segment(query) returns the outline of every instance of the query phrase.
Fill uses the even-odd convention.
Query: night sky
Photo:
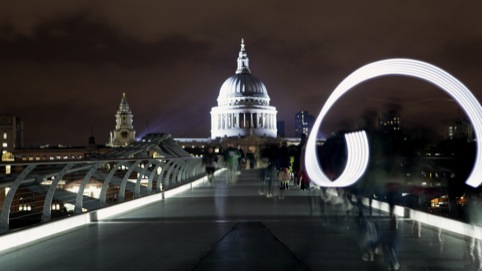
[[[128,1],[111,0],[101,1],[40,1],[36,0],[8,1],[0,0],[0,114],[15,114],[24,120],[25,146],[62,145],[85,146],[92,131],[98,144],[105,144],[115,125],[115,114],[124,91],[134,116],[134,126],[139,137],[148,132],[168,132],[174,137],[210,137],[210,109],[216,105],[221,83],[235,72],[241,37],[245,39],[252,74],[266,84],[273,105],[278,109],[278,120],[285,121],[287,136],[294,136],[294,114],[302,109],[317,115],[331,91],[347,76],[356,69],[371,62],[388,58],[402,57],[422,60],[440,67],[459,79],[482,101],[482,1],[413,0],[409,1],[328,1],[312,0],[297,2],[247,0],[243,1],[210,0],[206,1],[166,1],[150,0]],[[334,106],[320,132],[325,135],[340,129],[356,129],[360,124],[360,117],[367,113],[395,109],[401,114],[403,128],[427,127],[439,134],[445,133],[445,125],[458,116],[459,107],[446,93],[427,83],[410,78],[393,76],[373,80],[356,87]]]

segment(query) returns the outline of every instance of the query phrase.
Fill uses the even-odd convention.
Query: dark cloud
[[[128,67],[162,65],[173,65],[177,62],[190,58],[198,60],[207,61],[209,56],[209,50],[206,43],[190,41],[188,37],[178,35],[166,36],[153,43],[144,43],[131,37],[124,37],[108,26],[86,20],[86,16],[77,16],[48,22],[37,26],[32,36],[25,37],[21,36],[15,39],[0,41],[0,58],[4,61],[33,61],[43,63],[74,63],[97,66],[101,66],[107,63]]]

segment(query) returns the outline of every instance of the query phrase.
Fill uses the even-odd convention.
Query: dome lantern
[[[237,67],[236,74],[247,73],[251,73],[249,69],[249,59],[247,56],[247,54],[245,48],[244,39],[241,39],[241,47],[237,61],[238,65]]]

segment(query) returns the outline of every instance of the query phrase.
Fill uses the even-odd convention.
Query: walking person
[[[217,165],[218,159],[217,155],[213,152],[213,147],[208,147],[206,152],[203,157],[203,162],[207,176],[208,180],[208,185],[210,186],[214,186],[214,173]]]
[[[306,136],[304,133],[301,138],[301,141],[298,147],[299,149],[298,159],[299,163],[298,176],[299,174],[299,180],[300,189],[303,190],[309,190],[311,181],[306,171],[304,158],[306,149]]]
[[[384,233],[382,238],[382,242],[383,252],[385,256],[385,260],[389,270],[400,270],[400,264],[398,258],[398,242],[399,236],[397,223],[396,218],[394,215],[390,217],[388,229]]]
[[[306,135],[302,134],[300,139],[300,143],[296,146],[294,158],[292,166],[292,169],[294,177],[294,185],[299,186],[300,186],[301,174],[303,169],[301,165],[301,161],[303,152],[302,150],[306,142]]]
[[[267,148],[264,155],[265,155],[265,159],[267,159],[267,166],[264,171],[265,172],[264,179],[266,187],[265,192],[266,190],[266,197],[268,198],[272,198],[273,196],[273,191],[272,184],[274,175],[276,170],[277,160],[277,146],[273,146]]]
[[[256,157],[256,151],[255,147],[251,146],[250,147],[249,146],[245,155],[245,159],[246,167],[247,168],[249,164],[249,169],[255,169],[256,167],[257,162]]]
[[[227,177],[226,181],[228,186],[230,186],[234,185],[237,181],[238,160],[240,156],[238,149],[233,146],[232,144],[228,144],[228,148],[224,151],[224,159],[225,165],[227,169]]]
[[[315,214],[317,207],[315,206],[319,206],[320,210],[320,216],[321,218],[324,212],[323,192],[321,189],[316,183],[312,182],[310,183],[309,198],[308,196],[309,201],[310,213],[311,216],[315,216]]]
[[[280,199],[284,199],[284,191],[289,189],[289,182],[291,178],[290,171],[291,161],[290,163],[289,153],[286,140],[285,142],[284,140],[281,144],[280,148],[278,149],[277,160],[277,166],[278,172],[277,176],[279,181],[280,181],[280,193],[279,197]]]
[[[268,166],[266,168],[264,172],[264,182],[266,194],[267,199],[268,198],[272,198],[273,196],[273,190],[272,186],[273,176],[275,169],[274,163],[268,162]]]
[[[379,238],[379,231],[378,226],[371,218],[367,218],[361,215],[359,223],[360,242],[363,253],[362,258],[365,261],[374,261],[375,251],[378,244]]]
[[[467,241],[467,246],[470,262],[471,267],[473,267],[473,270],[482,271],[482,245],[481,240],[477,237],[481,235],[479,231],[482,224],[482,216],[481,211],[482,205],[478,196],[479,195],[472,194],[468,204],[468,222],[471,224],[472,228],[471,227],[472,232],[469,239]]]
[[[241,169],[243,169],[243,163],[245,163],[245,157],[244,152],[240,145],[238,145],[237,150],[237,156],[238,154],[237,163],[237,174],[241,174]]]
[[[278,171],[278,172],[277,176],[280,183],[279,194],[279,199],[284,199],[284,191],[288,190],[290,178],[289,168],[283,168],[282,170]]]

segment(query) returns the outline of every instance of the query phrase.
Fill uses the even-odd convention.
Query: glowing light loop
[[[371,63],[360,68],[344,79],[331,94],[322,108],[313,126],[313,131],[318,131],[326,114],[336,101],[353,87],[367,80],[382,76],[391,75],[400,75],[418,78],[429,82],[437,86],[454,98],[466,113],[474,128],[474,132],[477,139],[482,134],[482,107],[478,101],[465,85],[448,73],[441,69],[425,62],[409,59],[388,59]],[[306,147],[305,159],[306,169],[309,176],[314,182],[321,186],[328,187],[344,187],[355,183],[363,174],[368,164],[369,156],[368,141],[365,132],[350,133],[345,135],[348,156],[346,166],[342,174],[334,181],[330,180],[323,172],[318,163],[318,159],[316,151],[316,144],[317,132],[311,133],[308,139]],[[465,183],[476,188],[482,183],[482,151],[477,140],[477,147],[474,168]]]

